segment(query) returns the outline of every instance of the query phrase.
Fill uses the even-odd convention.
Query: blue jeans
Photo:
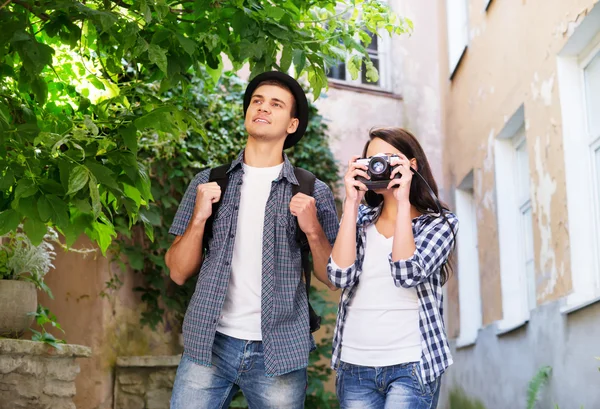
[[[236,391],[241,390],[248,403],[250,409],[303,409],[307,385],[307,372],[305,368],[279,376],[268,377],[265,372],[263,346],[261,341],[244,341],[217,333],[213,347],[211,368],[197,364],[184,354],[178,368],[171,400],[171,409],[227,409]]]
[[[369,367],[354,365],[342,362],[337,372],[336,383],[336,389],[341,409],[436,409],[438,400],[440,388],[440,378],[429,384],[425,384],[422,380],[419,363],[414,362],[384,367]]]

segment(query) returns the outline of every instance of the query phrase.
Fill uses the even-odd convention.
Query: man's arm
[[[212,212],[212,204],[220,200],[221,190],[217,183],[200,183],[208,178],[207,174],[199,174],[189,186],[183,198],[170,231],[177,236],[165,256],[166,264],[170,271],[170,278],[179,285],[183,285],[185,281],[199,271],[203,259],[202,248],[205,224]]]
[[[166,264],[170,271],[170,277],[177,285],[183,285],[186,280],[198,272],[201,266],[203,259],[203,251],[202,247],[205,221],[199,220],[190,223],[183,236],[177,236],[165,256]]]
[[[310,246],[313,259],[313,268],[315,277],[333,290],[338,289],[330,281],[327,274],[327,263],[332,251],[332,244],[335,240],[339,226],[333,195],[330,190],[323,182],[316,180],[315,183],[314,198],[300,193],[294,196],[290,204],[290,210],[293,215],[297,217],[299,226],[306,235]]]

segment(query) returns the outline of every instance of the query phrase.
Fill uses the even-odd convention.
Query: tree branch
[[[12,2],[26,9],[36,16],[40,18],[41,20],[46,21],[50,20],[50,16],[48,14],[44,13],[40,13],[33,10],[34,8],[33,6],[22,0],[12,0]],[[5,5],[9,3],[11,0],[9,0]]]

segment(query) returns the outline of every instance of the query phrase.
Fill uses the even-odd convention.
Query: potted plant
[[[28,236],[19,228],[0,237],[0,312],[0,336],[9,337],[19,337],[29,328],[36,313],[38,305],[37,300],[37,289],[41,289],[51,295],[50,290],[44,282],[44,276],[54,267],[52,263],[56,255],[52,242],[58,242],[58,233],[49,226],[43,240],[39,245],[33,245]]]

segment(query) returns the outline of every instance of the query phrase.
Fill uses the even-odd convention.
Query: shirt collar
[[[298,185],[299,183],[295,175],[294,171],[294,167],[285,153],[283,153],[284,162],[282,170],[280,176],[275,180],[278,181],[282,178],[288,179],[288,182],[294,185]],[[238,155],[236,159],[232,162],[230,167],[226,173],[230,173],[238,167],[242,166],[244,159],[244,154],[245,150],[242,150]]]

